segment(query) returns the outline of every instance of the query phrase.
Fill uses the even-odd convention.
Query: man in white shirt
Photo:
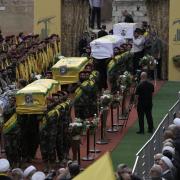
[[[103,0],[89,0],[89,1],[92,11],[91,24],[91,28],[94,29],[94,26],[95,16],[97,20],[97,28],[100,29],[101,29],[101,8],[103,4]]]
[[[136,74],[136,70],[139,69],[139,64],[140,58],[142,58],[144,54],[144,47],[145,39],[141,32],[141,29],[137,28],[136,29],[134,32],[134,35],[132,47],[131,52],[135,53],[134,54],[133,63],[133,74]]]

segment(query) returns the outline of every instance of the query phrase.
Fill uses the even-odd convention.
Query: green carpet
[[[147,133],[144,135],[137,135],[136,132],[138,129],[138,120],[133,127],[129,129],[127,133],[123,139],[118,145],[112,152],[111,154],[113,162],[114,168],[116,168],[119,163],[124,163],[128,165],[129,167],[133,167],[135,161],[136,155],[136,154],[139,150],[151,136]],[[180,89],[180,82],[166,82],[161,88],[160,90],[155,96],[153,100],[153,104],[154,104],[153,108],[153,112],[154,126],[157,127],[160,122],[165,115],[172,106],[177,100],[177,96],[178,92]],[[147,127],[146,118],[145,120],[145,127]]]

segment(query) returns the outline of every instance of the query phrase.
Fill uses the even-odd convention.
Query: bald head
[[[150,170],[150,177],[152,178],[156,178],[161,177],[162,173],[162,169],[160,165],[153,165],[151,169]]]
[[[154,155],[154,163],[158,165],[159,165],[159,163],[161,159],[163,156],[163,154],[162,153],[158,153]]]
[[[169,139],[174,139],[174,135],[172,131],[173,130],[165,130],[163,136],[164,140],[168,139],[171,138]]]
[[[140,78],[141,76],[141,80],[147,80],[147,73],[146,72],[142,72]]]

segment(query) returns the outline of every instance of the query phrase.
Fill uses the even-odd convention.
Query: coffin
[[[86,57],[64,57],[59,61],[52,67],[53,79],[57,80],[62,86],[62,84],[66,84],[77,83],[79,80],[79,74],[84,68],[88,62],[88,58]]]
[[[114,24],[113,27],[113,34],[116,35],[117,35],[123,38],[128,39],[133,39],[133,36],[135,35],[133,35],[136,28],[139,28],[139,24],[137,23],[116,23],[118,24]]]
[[[114,47],[118,47],[124,43],[125,43],[124,37],[123,39],[122,37],[115,35],[108,35],[94,40],[90,43],[91,49],[91,56],[96,59],[103,59],[110,58],[112,57],[114,53],[113,52]]]
[[[47,110],[47,97],[51,96],[51,95],[59,90],[60,90],[60,85],[58,81],[50,79],[39,79],[28,85],[24,88],[20,90],[16,93],[16,112],[19,114],[40,114],[45,113],[43,112]]]

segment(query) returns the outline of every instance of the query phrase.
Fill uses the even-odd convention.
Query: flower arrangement
[[[90,134],[94,134],[95,131],[98,126],[99,121],[99,117],[97,117],[96,113],[93,119],[94,120],[89,121],[89,120],[83,122],[86,127],[86,129],[89,128],[90,132]]]
[[[100,106],[103,108],[107,108],[111,102],[113,97],[112,96],[110,93],[110,91],[106,90],[106,92],[105,90],[103,94],[100,98]]]
[[[148,55],[144,56],[144,57],[140,59],[139,65],[143,67],[143,68],[150,69],[152,69],[150,70],[154,69],[157,63],[156,59],[152,56]]]
[[[125,71],[124,74],[119,76],[119,79],[118,79],[121,90],[123,91],[131,86],[132,82],[132,78],[131,74],[127,71]]]
[[[180,67],[180,55],[177,55],[173,57],[173,61],[176,66],[179,67]]]
[[[76,117],[74,122],[69,124],[69,130],[73,138],[75,136],[80,136],[83,129],[83,124],[81,119],[77,118]]]
[[[114,108],[118,107],[123,98],[122,94],[121,96],[119,92],[116,92],[118,93],[114,95],[112,100],[112,104],[113,108]]]

